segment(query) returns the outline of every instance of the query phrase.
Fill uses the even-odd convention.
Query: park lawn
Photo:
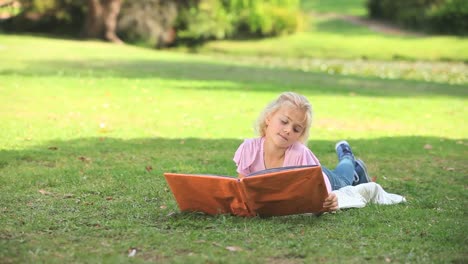
[[[354,59],[377,60],[440,61],[459,61],[466,62],[468,58],[468,41],[466,37],[444,36],[417,36],[391,35],[374,32],[363,26],[353,25],[343,22],[338,19],[320,19],[311,26],[313,30],[272,38],[253,40],[225,40],[208,42],[198,50],[205,53],[220,53],[234,55],[279,56],[298,58]]]
[[[333,13],[350,15],[359,16],[367,16],[367,10],[366,6],[367,0],[300,0],[301,8],[304,12],[327,13]]]
[[[342,76],[288,69],[244,65],[207,56],[155,51],[123,45],[0,34],[0,62],[0,83],[0,261],[7,263],[121,262],[224,263],[410,262],[415,263],[442,262],[466,262],[466,177],[468,170],[466,163],[468,127],[466,123],[468,90],[466,85],[404,80],[385,80],[372,77]],[[315,121],[308,145],[326,166],[333,167],[337,160],[333,148],[337,140],[348,139],[357,155],[367,162],[370,172],[387,191],[404,195],[408,203],[390,206],[370,205],[362,209],[345,210],[319,217],[302,215],[270,218],[243,218],[224,215],[213,217],[195,213],[180,213],[161,173],[168,171],[236,175],[232,155],[244,138],[254,136],[251,125],[264,105],[285,89],[300,92],[309,98],[314,107]],[[135,247],[137,254],[128,258],[128,251]]]
[[[300,31],[295,34],[264,39],[211,41],[198,48],[198,52],[206,53],[257,56],[271,56],[297,58],[350,59],[378,60],[431,61],[455,61],[464,62],[468,61],[468,41],[466,37],[426,35],[416,34],[406,34],[405,30],[400,33],[396,31],[392,33],[372,30],[368,26],[358,25],[342,20],[338,16],[355,16],[363,18],[367,17],[366,0],[328,0],[324,1],[312,0],[301,0],[301,8],[305,15]]]

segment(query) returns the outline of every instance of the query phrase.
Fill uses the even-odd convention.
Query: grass
[[[160,52],[140,48],[89,41],[62,40],[26,36],[0,35],[0,61],[9,61],[0,65],[0,263],[122,262],[141,263],[157,262],[168,263],[309,263],[314,262],[383,263],[467,262],[466,179],[468,169],[466,165],[468,127],[466,123],[468,88],[464,85],[399,79],[385,80],[373,77],[341,76],[283,68],[271,68],[215,59],[210,56]],[[371,173],[387,191],[404,195],[409,201],[405,204],[386,206],[370,205],[362,209],[352,209],[316,217],[302,215],[271,218],[242,218],[225,215],[212,217],[194,213],[180,213],[161,173],[168,171],[236,175],[232,155],[244,137],[254,137],[251,124],[265,104],[285,89],[304,93],[314,105],[315,121],[309,146],[325,165],[332,167],[335,163],[334,142],[344,138],[350,142],[357,155],[367,162]],[[133,258],[127,255],[134,247],[137,253]]]
[[[367,0],[305,0],[301,0],[301,9],[305,11],[309,11],[321,13],[337,13],[358,16],[366,16],[367,14],[366,4]]]
[[[465,37],[407,34],[403,31],[391,33],[374,30],[365,25],[352,24],[340,18],[340,15],[366,16],[365,0],[338,0],[327,1],[303,0],[301,5],[308,19],[302,31],[294,34],[259,40],[229,40],[208,42],[198,49],[204,53],[218,53],[234,55],[261,56],[271,56],[301,58],[344,59],[349,60],[362,59],[367,60],[402,61],[445,61],[468,62],[468,41]]]
[[[468,41],[464,38],[448,36],[419,37],[411,36],[395,36],[372,32],[363,26],[351,25],[344,27],[338,19],[330,22],[318,22],[314,25],[315,31],[301,32],[291,35],[259,40],[229,40],[210,42],[206,44],[200,50],[204,52],[223,53],[234,55],[281,56],[301,58],[356,59],[383,60],[436,61],[440,60],[451,61],[468,61]],[[339,32],[330,32],[330,28],[341,28]]]

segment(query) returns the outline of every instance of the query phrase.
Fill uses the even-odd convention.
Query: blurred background
[[[406,34],[410,32],[416,35],[427,34],[467,36],[468,30],[468,1],[462,0],[341,0],[329,1],[307,0],[134,0],[90,0],[84,1],[62,0],[0,0],[1,30],[8,32],[33,32],[84,38],[100,38],[117,43],[123,42],[157,48],[170,47],[199,47],[207,42],[215,40],[228,40],[255,39],[294,34],[298,32],[324,31],[334,29],[347,30],[342,24],[365,25],[375,31],[384,31],[390,34]]]

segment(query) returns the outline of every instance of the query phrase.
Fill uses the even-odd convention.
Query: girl
[[[308,138],[312,120],[312,106],[304,96],[291,92],[284,92],[274,101],[268,104],[257,120],[256,129],[260,136],[259,138],[247,139],[239,146],[233,159],[237,166],[237,172],[241,178],[258,171],[277,167],[311,165],[321,165],[316,157],[305,145]],[[336,211],[338,207],[337,196],[330,191],[349,185],[363,183],[369,181],[365,164],[360,160],[356,160],[347,141],[339,141],[335,147],[339,161],[337,167],[332,171],[322,166],[323,175],[329,194],[324,203],[324,207],[329,211]]]

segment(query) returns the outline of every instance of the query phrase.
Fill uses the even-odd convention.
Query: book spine
[[[245,187],[243,179],[238,179],[238,188],[241,199],[241,201],[245,206],[246,210],[247,208],[248,215],[246,216],[256,216],[256,212],[253,211],[251,206],[250,205],[249,199],[245,189]]]

